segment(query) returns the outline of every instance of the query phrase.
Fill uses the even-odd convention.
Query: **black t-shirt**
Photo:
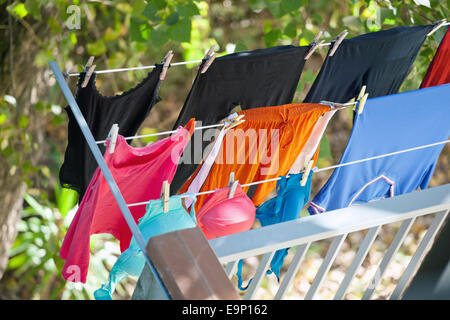
[[[121,94],[108,97],[101,95],[98,91],[95,84],[96,74],[92,75],[86,87],[82,89],[81,85],[84,80],[85,72],[81,73],[77,86],[75,99],[96,141],[105,140],[113,124],[117,123],[119,127],[119,134],[126,137],[135,135],[144,120],[154,105],[161,100],[158,95],[160,83],[159,77],[163,66],[158,64],[137,86]],[[65,108],[68,115],[68,144],[66,149],[62,166],[59,173],[60,184],[64,187],[76,190],[80,194],[79,201],[81,201],[95,171],[98,165],[69,106]],[[101,152],[105,152],[104,144],[98,144]]]

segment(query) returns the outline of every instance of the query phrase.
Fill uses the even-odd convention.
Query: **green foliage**
[[[48,70],[48,62],[55,59],[64,71],[70,64],[80,71],[90,55],[94,55],[97,69],[114,68],[152,64],[161,60],[169,49],[175,52],[174,61],[200,59],[213,43],[220,46],[219,54],[223,54],[228,44],[233,44],[236,52],[284,44],[308,45],[320,29],[325,32],[322,39],[329,41],[344,29],[349,29],[348,38],[361,34],[402,25],[426,24],[449,17],[449,1],[430,0],[431,8],[417,4],[412,0],[396,0],[386,1],[364,0],[341,1],[335,0],[253,0],[247,1],[145,0],[87,1],[13,0],[6,6],[14,21],[14,28],[27,30],[38,50],[34,57],[34,66]],[[86,286],[73,286],[65,282],[60,275],[62,260],[58,257],[59,247],[77,201],[77,193],[61,188],[56,183],[65,143],[54,132],[65,130],[67,118],[61,107],[65,103],[58,87],[53,85],[46,100],[34,102],[33,108],[48,121],[46,142],[50,151],[45,163],[36,164],[27,159],[26,152],[35,152],[39,147],[27,132],[33,123],[29,114],[17,114],[17,97],[7,92],[0,95],[0,152],[11,167],[10,176],[21,174],[29,187],[22,221],[19,225],[19,235],[14,246],[5,279],[11,290],[17,290],[17,295],[26,298],[92,298],[92,292],[108,274],[105,266],[110,266],[118,252],[106,246],[111,243],[101,239],[93,241],[92,276]],[[425,42],[411,72],[401,90],[412,90],[417,88],[444,32],[442,28]],[[306,65],[297,89],[295,101],[301,101],[314,80],[327,49],[322,47],[314,53],[314,59],[310,59]],[[115,73],[105,90],[110,94],[133,87],[143,72]],[[187,70],[181,67],[176,71],[171,69],[168,81],[174,79],[167,90],[173,95],[186,91],[191,82],[186,80]],[[80,7],[80,29],[69,29],[66,22],[70,15],[66,8],[73,4]],[[328,163],[333,159],[328,141],[325,136],[320,145],[319,164]],[[30,30],[37,30],[46,29],[45,36],[34,35]],[[155,128],[143,127],[142,134],[156,132]],[[175,106],[182,103],[183,97],[171,101]],[[125,295],[124,288],[118,287],[118,295]],[[142,141],[149,144],[155,139],[151,137]],[[6,5],[6,1],[0,1],[0,5]],[[165,80],[164,88],[170,84]]]

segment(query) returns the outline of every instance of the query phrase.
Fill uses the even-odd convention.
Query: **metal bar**
[[[312,284],[305,297],[305,300],[312,300],[318,291],[333,263],[348,233],[345,233],[334,238],[326,255]]]
[[[376,201],[337,210],[330,211],[326,214],[310,216],[243,232],[210,240],[209,242],[219,260],[223,263],[249,257],[263,254],[267,252],[333,237],[346,233],[368,229],[380,225],[392,223],[419,216],[450,209],[450,184],[444,185]],[[270,233],[270,239],[266,236]]]
[[[236,261],[231,261],[226,265],[225,272],[230,279],[231,279],[236,268],[238,261],[239,260],[234,260]]]
[[[281,300],[289,288],[299,268],[299,267],[303,260],[307,251],[310,246],[310,242],[305,244],[299,245],[291,263],[284,277],[274,298],[276,300]]]
[[[418,267],[422,262],[425,255],[428,251],[438,231],[441,227],[446,218],[449,210],[436,213],[434,218],[424,237],[420,243],[398,283],[395,289],[390,298],[392,300],[396,300],[400,298],[404,291],[406,287],[415,273]]]
[[[334,297],[335,300],[342,300],[347,292],[348,288],[358,269],[361,265],[368,252],[381,228],[381,225],[374,227],[370,228],[365,237],[358,250],[356,255],[347,271],[343,280]]]
[[[249,300],[253,298],[260,283],[265,274],[271,260],[275,253],[275,251],[274,251],[266,253],[261,260],[251,283],[250,284],[248,289],[244,297],[244,300]]]
[[[128,225],[140,248],[156,280],[163,290],[168,299],[171,299],[157,272],[150,260],[146,252],[146,242],[142,234],[137,226],[113,177],[99,149],[83,115],[58,66],[53,60],[49,64],[62,91],[86,140],[93,155],[98,164],[109,187]]]
[[[410,218],[403,221],[392,242],[383,258],[374,275],[369,285],[364,294],[362,299],[365,300],[370,299],[388,267],[394,256],[400,247],[416,218]]]

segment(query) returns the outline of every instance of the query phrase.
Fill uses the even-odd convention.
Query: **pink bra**
[[[254,222],[256,209],[253,203],[243,191],[239,183],[232,198],[228,198],[230,187],[219,189],[208,197],[196,215],[198,225],[202,230],[208,240],[224,236],[249,230],[252,226]]]

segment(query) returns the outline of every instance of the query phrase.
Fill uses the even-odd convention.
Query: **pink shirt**
[[[193,118],[184,128],[180,127],[173,135],[141,148],[133,148],[126,141],[123,136],[118,135],[114,154],[110,154],[107,146],[104,158],[127,204],[146,201],[160,198],[162,183],[166,180],[171,182],[175,173],[179,159],[192,134],[194,127]],[[65,237],[60,252],[60,257],[66,261],[62,273],[65,279],[74,282],[86,282],[89,260],[90,234],[107,233],[111,234],[120,241],[120,247],[122,252],[128,248],[132,235],[124,217],[100,169],[97,168]],[[130,211],[136,222],[145,214],[145,205],[130,207]]]

